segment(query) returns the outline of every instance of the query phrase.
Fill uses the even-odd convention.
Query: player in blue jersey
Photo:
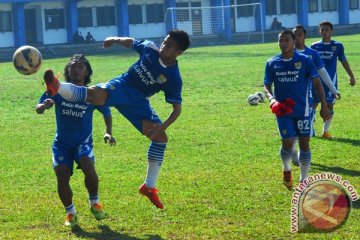
[[[165,131],[178,117],[181,111],[182,95],[182,81],[179,70],[177,61],[177,57],[183,53],[189,46],[190,42],[188,34],[184,31],[175,29],[169,32],[160,47],[148,40],[138,40],[127,37],[109,37],[105,39],[103,46],[107,48],[113,45],[120,45],[125,47],[134,49],[140,56],[138,60],[123,74],[118,76],[104,84],[91,87],[90,88],[80,87],[67,83],[59,82],[55,77],[51,70],[46,71],[44,75],[44,79],[47,85],[47,92],[51,95],[55,95],[58,93],[63,97],[71,102],[84,101],[97,105],[103,105],[114,106],[125,117],[133,124],[136,129],[151,140],[147,153],[148,161],[148,167],[145,182],[139,187],[139,192],[148,197],[155,206],[161,209],[165,207],[158,197],[158,191],[155,185],[164,157],[165,150],[168,139]],[[160,91],[165,92],[165,101],[172,105],[172,111],[167,119],[163,123],[160,119],[158,115],[150,105],[148,98]]]
[[[283,164],[283,181],[286,187],[292,189],[293,183],[290,160],[295,137],[298,138],[300,150],[299,155],[300,169],[301,173],[299,181],[303,181],[308,175],[311,162],[311,153],[309,143],[310,138],[312,121],[311,117],[312,111],[311,84],[313,84],[321,100],[321,106],[320,115],[325,119],[329,118],[329,112],[326,106],[326,102],[323,89],[316,68],[311,59],[307,56],[294,51],[294,42],[295,36],[291,30],[284,30],[279,34],[278,39],[279,46],[281,50],[281,54],[275,56],[267,61],[265,69],[264,90],[266,95],[269,99],[272,112],[276,114],[277,118],[277,123],[282,142],[280,154]],[[274,94],[271,86],[274,85]]]
[[[115,139],[112,135],[112,119],[109,107],[100,106],[98,107],[85,102],[71,103],[59,95],[49,97],[45,92],[41,97],[35,111],[39,114],[43,114],[45,110],[50,109],[55,103],[55,109],[57,128],[55,138],[52,147],[53,156],[52,157],[54,170],[57,177],[57,186],[59,196],[67,212],[66,216],[65,225],[73,227],[77,224],[77,217],[75,207],[72,200],[72,191],[70,185],[70,178],[73,172],[74,160],[82,170],[85,176],[85,185],[88,191],[89,197],[90,209],[97,220],[105,218],[105,214],[99,201],[98,192],[98,176],[94,164],[93,144],[92,135],[92,118],[94,109],[98,109],[103,114],[106,127],[106,133],[104,136],[105,143],[109,143],[111,147],[116,143]],[[80,86],[86,86],[91,82],[92,69],[90,63],[83,54],[75,54],[70,59],[64,70],[64,75],[67,82]]]
[[[321,78],[321,82],[324,83],[335,97],[336,99],[340,99],[340,93],[338,92],[330,78],[330,77],[325,68],[325,65],[322,60],[319,54],[316,50],[310,48],[305,45],[306,31],[306,30],[302,25],[298,25],[294,27],[293,32],[295,36],[295,49],[296,51],[306,55],[310,58],[311,58]],[[298,155],[296,149],[296,144],[295,145],[294,143],[293,148],[292,161],[294,165],[298,166],[299,164],[298,159]],[[313,105],[313,119],[315,116],[315,110],[317,103]],[[312,135],[313,136],[314,135],[314,131],[313,130]],[[295,138],[295,143],[297,141]]]
[[[337,76],[337,60],[339,60],[350,78],[349,83],[352,87],[356,83],[354,75],[345,56],[344,52],[344,48],[342,43],[335,41],[331,39],[333,31],[333,26],[330,22],[326,21],[319,24],[319,30],[322,40],[314,43],[310,47],[317,51],[318,51],[321,57],[325,64],[325,67],[334,85],[337,89],[338,85]],[[324,122],[323,128],[322,137],[329,139],[333,139],[329,131],[330,126],[334,112],[335,97],[332,93],[328,86],[324,86],[325,93],[326,97],[327,105],[332,117]],[[314,96],[314,102],[316,106],[319,101],[315,93]]]

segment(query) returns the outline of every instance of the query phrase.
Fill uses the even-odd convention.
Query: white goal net
[[[165,17],[165,23],[168,29],[173,29],[177,28],[187,31],[193,39],[209,39],[229,42],[233,41],[248,42],[264,42],[263,15],[261,7],[261,3],[253,3],[251,4],[233,5],[227,6],[205,7],[182,7],[168,8]]]

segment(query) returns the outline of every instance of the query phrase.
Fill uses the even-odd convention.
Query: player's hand
[[[107,48],[111,47],[114,43],[115,41],[115,37],[108,37],[104,40],[103,47],[103,48]]]
[[[271,108],[273,113],[278,117],[281,117],[292,113],[293,112],[292,108],[283,103],[276,101],[270,105]]]
[[[105,144],[109,144],[111,146],[116,145],[116,139],[111,135],[107,133],[104,135],[104,140]]]
[[[48,98],[44,100],[43,104],[45,108],[46,109],[50,109],[54,104],[54,100],[53,100],[49,98]]]
[[[352,86],[354,86],[356,82],[356,81],[354,77],[350,77],[349,84]]]
[[[341,94],[339,92],[335,94],[334,95],[337,100],[339,100],[341,99]]]
[[[320,115],[324,121],[328,120],[332,117],[331,116],[330,112],[327,107],[323,108],[321,108],[320,111]]]

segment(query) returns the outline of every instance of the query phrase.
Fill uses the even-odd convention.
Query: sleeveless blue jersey
[[[140,57],[138,61],[131,66],[127,72],[115,78],[116,79],[124,82],[124,84],[134,87],[149,97],[160,91],[164,91],[166,101],[171,104],[176,103],[181,103],[182,101],[181,93],[182,89],[182,81],[177,63],[173,66],[167,67],[161,62],[159,54],[159,47],[152,42],[147,40],[133,40],[133,48],[139,53]]]
[[[54,142],[63,146],[67,148],[71,148],[76,147],[80,144],[85,142],[92,143],[92,119],[94,109],[98,109],[105,117],[111,116],[111,112],[109,107],[101,106],[96,106],[83,102],[72,103],[67,101],[62,97],[58,94],[52,97],[48,96],[45,92],[40,98],[39,103],[43,103],[44,99],[50,98],[54,100],[55,104],[55,111],[57,128],[55,137]]]
[[[330,43],[325,43],[321,41],[316,42],[311,45],[311,48],[317,51],[318,51],[319,54],[325,65],[325,67],[328,73],[336,88],[337,90],[337,60],[342,61],[346,60],[346,58],[344,52],[344,48],[342,44],[343,43],[337,42],[332,40]]]
[[[312,83],[311,79],[319,76],[316,67],[310,58],[306,55],[295,52],[291,59],[283,59],[281,55],[275,56],[267,61],[265,69],[265,75],[264,84],[267,85],[274,84],[274,95],[277,101],[282,102],[287,98],[292,98],[296,103],[293,108],[294,112],[286,116],[294,117],[310,116],[312,104],[311,83]]]

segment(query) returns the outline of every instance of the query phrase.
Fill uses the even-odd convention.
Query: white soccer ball
[[[13,63],[16,70],[20,73],[24,75],[28,75],[36,73],[40,68],[42,61],[42,56],[39,50],[34,47],[26,45],[17,49],[13,55]]]
[[[247,98],[249,104],[253,106],[258,105],[259,101],[259,98],[256,94],[252,94],[248,96],[248,100]]]
[[[265,102],[265,94],[262,92],[256,92],[255,94],[258,96],[259,100],[259,102]]]

